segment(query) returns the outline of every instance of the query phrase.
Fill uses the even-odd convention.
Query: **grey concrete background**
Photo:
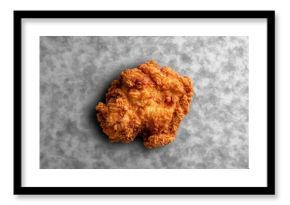
[[[207,169],[218,168],[248,168],[248,37],[40,37],[40,168],[49,169],[150,168],[174,168],[178,169],[197,168]],[[154,59],[162,65],[170,66],[181,74],[189,76],[194,80],[196,93],[189,113],[183,121],[179,129],[176,141],[169,145],[159,149],[149,150],[144,148],[141,139],[129,144],[110,144],[95,120],[95,106],[100,100],[104,101],[104,95],[112,80],[116,78],[122,70],[138,65],[150,59]]]

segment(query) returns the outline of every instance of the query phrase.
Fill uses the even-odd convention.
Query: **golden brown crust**
[[[133,141],[138,136],[143,136],[144,140],[144,146],[150,148],[161,147],[174,141],[178,127],[184,116],[188,113],[190,104],[194,95],[193,84],[190,78],[181,76],[169,67],[161,67],[154,61],[149,61],[134,68],[128,69],[122,72],[119,78],[113,81],[106,95],[106,104],[101,102],[96,106],[97,114],[97,118],[104,132],[108,137],[111,142],[116,142],[120,141],[126,143]]]

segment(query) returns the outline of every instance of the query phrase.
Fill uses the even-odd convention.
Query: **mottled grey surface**
[[[248,37],[40,37],[40,160],[40,168],[67,168],[71,169],[86,168],[201,168],[207,169],[216,168],[248,168]],[[152,150],[146,150],[143,146],[141,139],[129,144],[110,144],[95,120],[95,106],[100,100],[104,101],[104,95],[112,80],[118,76],[122,70],[142,63],[150,59],[155,59],[162,65],[170,66],[180,73],[191,77],[195,84],[196,95],[191,106],[190,112],[183,121],[179,129],[176,141],[168,146]]]

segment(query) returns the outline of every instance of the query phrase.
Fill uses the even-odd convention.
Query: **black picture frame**
[[[223,194],[230,195],[271,195],[275,194],[275,11],[14,11],[14,195],[45,195],[49,194],[58,195],[120,195],[122,194],[137,195],[206,195],[204,194],[217,195]],[[267,19],[267,186],[265,187],[22,187],[22,179],[21,142],[22,144],[21,133],[22,128],[21,115],[22,98],[21,87],[22,83],[21,80],[22,72],[21,64],[22,60],[21,55],[21,29],[22,19],[39,18],[43,19],[48,18],[195,18],[248,19]]]

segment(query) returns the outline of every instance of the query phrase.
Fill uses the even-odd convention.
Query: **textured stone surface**
[[[62,169],[97,168],[201,168],[205,169],[218,168],[248,168],[248,37],[243,37],[40,37],[40,168],[58,168]],[[116,78],[122,70],[142,63],[150,59],[155,59],[162,65],[168,65],[180,73],[191,77],[195,83],[196,96],[194,97],[190,112],[182,122],[175,142],[162,148],[151,150],[144,149],[141,139],[129,144],[110,144],[95,120],[95,106],[100,100],[104,101],[104,95],[112,80]]]

